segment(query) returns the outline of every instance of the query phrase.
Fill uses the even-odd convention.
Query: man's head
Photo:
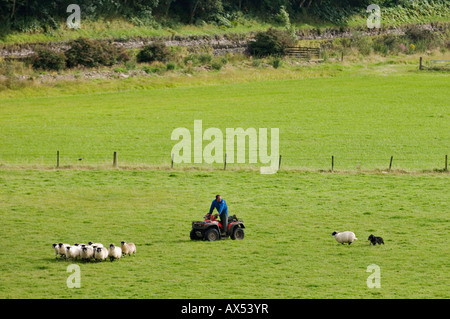
[[[222,199],[221,196],[222,195],[216,195],[216,201],[220,203]]]

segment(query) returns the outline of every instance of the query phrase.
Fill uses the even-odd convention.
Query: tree
[[[277,56],[281,56],[285,55],[287,48],[295,46],[297,41],[293,35],[288,32],[284,30],[279,30],[270,28],[266,31],[257,33],[255,37],[255,41],[250,43],[250,51],[252,55],[259,56],[268,56],[272,55]]]

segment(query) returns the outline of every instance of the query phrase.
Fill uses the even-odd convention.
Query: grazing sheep
[[[94,256],[95,260],[101,261],[107,258],[108,256],[108,250],[104,247],[97,247],[95,251],[94,252]]]
[[[60,255],[59,249],[59,245],[56,243],[55,242],[52,246],[55,252],[55,258],[59,257],[57,256]]]
[[[81,248],[80,257],[84,260],[88,260],[94,257],[94,251],[92,247],[90,246],[85,246]]]
[[[66,255],[66,248],[70,246],[69,244],[59,243],[58,246],[59,250],[59,255],[60,253],[61,257],[64,257],[65,259]]]
[[[120,247],[116,247],[114,244],[110,244],[108,253],[108,257],[109,257],[111,262],[115,259],[120,259],[122,256],[122,250]]]
[[[357,240],[357,239],[354,233],[350,231],[346,231],[341,233],[335,231],[331,234],[335,237],[336,241],[342,244],[347,243],[350,245],[353,241]]]
[[[379,245],[383,244],[384,246],[384,241],[382,237],[377,237],[372,234],[371,234],[368,239],[373,245],[376,245],[378,243]]]
[[[89,242],[88,245],[92,247],[94,251],[95,254],[96,249],[99,247],[105,247],[100,243],[95,243]]]
[[[124,241],[121,242],[121,247],[123,256],[128,255],[134,254],[134,257],[136,254],[136,247],[134,243],[127,243]]]
[[[80,258],[81,252],[81,247],[77,246],[69,246],[67,247],[66,248],[66,254],[67,258],[69,258],[75,260],[79,258]]]
[[[105,247],[100,243],[98,243],[88,242],[88,245],[96,248],[99,247]]]

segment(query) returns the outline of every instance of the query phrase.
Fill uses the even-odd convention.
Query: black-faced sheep
[[[122,257],[122,251],[121,247],[118,247],[113,244],[110,244],[108,254],[109,259],[110,257],[110,261],[113,261],[114,259],[118,259]]]
[[[127,255],[136,254],[136,247],[134,243],[127,243],[124,241],[121,242],[121,247],[122,253],[123,255]]]
[[[331,234],[335,237],[336,241],[342,244],[347,243],[350,245],[353,241],[357,240],[357,239],[354,233],[350,231],[346,231],[341,233],[335,231]]]

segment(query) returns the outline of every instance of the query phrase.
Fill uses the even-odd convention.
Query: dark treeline
[[[82,19],[92,19],[122,17],[138,23],[162,26],[175,23],[194,24],[203,21],[227,25],[245,16],[257,17],[267,21],[271,21],[283,6],[292,18],[301,15],[306,15],[337,23],[345,21],[345,17],[357,12],[364,12],[368,4],[375,3],[387,7],[399,5],[404,6],[413,5],[424,1],[408,0],[96,0],[59,0],[55,1],[37,0],[0,0],[0,29],[26,31],[59,27],[61,22],[68,16],[66,9],[68,5],[73,3],[80,5]],[[437,2],[446,0],[428,0],[427,2]]]

